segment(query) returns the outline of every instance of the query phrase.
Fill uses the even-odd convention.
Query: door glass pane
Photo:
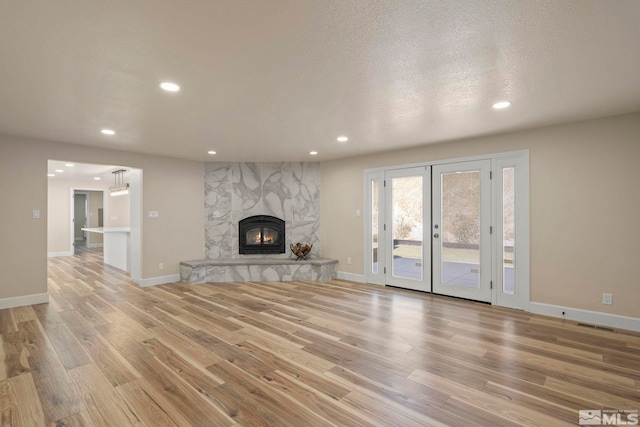
[[[372,203],[371,210],[372,214],[371,219],[372,228],[371,232],[372,240],[372,255],[372,274],[378,274],[378,235],[379,231],[378,226],[378,214],[379,216],[378,205],[379,180],[376,179],[371,181],[371,196]]]
[[[503,222],[502,250],[503,266],[503,292],[512,295],[515,293],[515,222],[515,167],[505,167],[503,170],[503,210],[502,214]]]
[[[421,175],[411,177],[397,177],[392,179],[392,226],[393,254],[392,275],[396,277],[418,280],[422,280],[423,250],[423,179]]]
[[[480,175],[479,171],[443,173],[441,177],[442,186],[441,215],[442,220],[441,239],[442,263],[441,267],[442,275],[441,280],[442,284],[480,288]]]

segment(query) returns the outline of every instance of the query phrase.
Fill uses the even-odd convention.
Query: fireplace
[[[278,218],[272,216],[262,215],[258,215],[245,218],[239,222],[239,254],[272,254],[285,253],[285,222]]]

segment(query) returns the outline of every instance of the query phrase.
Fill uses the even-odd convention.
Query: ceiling
[[[105,186],[113,186],[115,183],[115,178],[113,172],[119,170],[126,170],[122,175],[126,183],[129,180],[130,168],[121,166],[111,165],[88,164],[53,160],[48,160],[48,171],[49,179],[68,181],[83,181],[90,182],[96,185]]]
[[[640,1],[636,0],[500,0],[435,1],[425,0],[271,0],[267,1],[153,0],[111,0],[103,2],[30,0],[14,1],[0,1],[0,133],[204,161],[321,161],[374,152],[640,111]],[[158,87],[163,80],[180,84],[181,92],[167,93]],[[503,99],[513,102],[509,109],[493,110],[490,105]],[[112,137],[99,133],[103,127],[117,131]],[[335,141],[340,134],[350,137],[346,144]]]

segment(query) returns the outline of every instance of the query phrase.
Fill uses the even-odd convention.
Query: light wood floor
[[[0,311],[0,424],[18,426],[54,425],[94,426],[236,425],[253,426],[358,426],[362,425],[545,426],[577,425],[579,409],[640,410],[640,335],[587,328],[573,323],[437,296],[336,280],[326,284],[306,282],[235,283],[191,286],[179,283],[141,289],[119,271],[102,265],[100,254],[90,250],[75,256],[49,260],[50,303]]]

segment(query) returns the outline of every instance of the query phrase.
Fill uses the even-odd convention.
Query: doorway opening
[[[70,229],[73,231],[72,250],[75,255],[80,251],[85,251],[89,249],[94,249],[96,253],[102,253],[103,241],[102,235],[95,233],[90,233],[85,229],[104,227],[104,222],[105,190],[96,190],[72,188],[73,193],[71,197],[73,206]]]
[[[79,250],[98,252],[103,256],[103,262],[130,273],[132,279],[139,284],[141,277],[141,225],[142,169],[125,168],[121,166],[77,163],[66,161],[49,160],[48,208],[47,241],[49,257],[72,256]],[[126,194],[111,192],[109,188],[113,186],[113,171],[127,169],[125,179],[129,185]],[[117,247],[114,251],[105,250],[105,246]],[[105,231],[113,232],[109,236]]]

